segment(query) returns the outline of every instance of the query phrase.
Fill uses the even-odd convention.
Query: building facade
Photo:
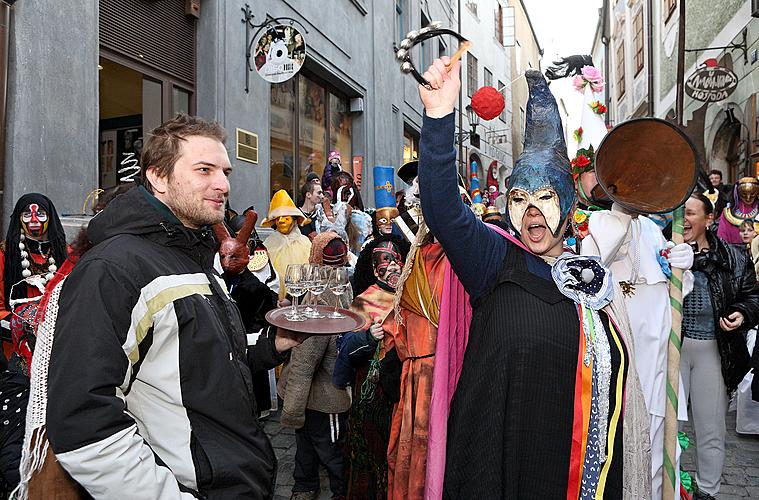
[[[540,65],[543,51],[538,41],[523,0],[509,0],[509,5],[514,8],[515,18],[515,41],[511,54],[511,71],[513,83],[511,85],[513,108],[512,122],[513,132],[512,154],[515,161],[522,152],[523,148],[526,113],[526,105],[529,94],[528,88],[525,78],[519,78],[527,69],[541,69]]]
[[[684,98],[684,129],[698,150],[705,170],[717,169],[723,171],[724,182],[734,182],[744,175],[756,175],[759,158],[757,92],[759,88],[757,81],[759,38],[758,9],[752,8],[752,0],[724,0],[716,9],[714,3],[703,0],[689,0],[686,5],[685,49],[685,80],[708,64],[716,64],[733,72],[736,78],[732,92],[723,99],[712,102],[702,102],[686,94]],[[639,116],[654,116],[676,121],[676,73],[678,48],[679,0],[604,0],[593,52],[605,54],[609,110],[608,117],[612,125]]]
[[[285,189],[295,194],[308,171],[321,173],[331,150],[341,153],[343,167],[359,179],[365,204],[373,206],[372,171],[373,165],[398,165],[417,154],[423,110],[414,79],[402,74],[394,57],[395,45],[410,31],[436,21],[457,30],[458,2],[343,0],[326,4],[307,0],[267,0],[251,2],[252,25],[281,17],[281,25],[297,27],[305,42],[306,56],[299,74],[282,83],[268,83],[256,73],[256,57],[262,55],[253,39],[267,32],[245,28],[245,0],[76,0],[67,7],[78,15],[63,18],[58,3],[51,0],[19,0],[9,9],[7,95],[3,182],[3,210],[9,214],[17,197],[34,190],[47,194],[63,214],[87,214],[92,193],[132,179],[139,170],[139,153],[148,130],[181,111],[217,120],[229,131],[228,147],[232,164],[230,206],[239,211],[253,205],[263,218],[274,190]],[[416,47],[413,57],[417,67],[424,68],[435,57],[454,52],[458,44],[446,36]],[[396,179],[396,190],[404,186]]]
[[[507,2],[500,0],[461,1],[459,9],[461,14],[461,34],[472,42],[472,46],[462,59],[462,109],[458,117],[462,130],[471,131],[470,114],[466,110],[477,90],[485,86],[495,87],[503,94],[506,104],[504,111],[497,117],[486,122],[476,118],[479,123],[475,130],[479,137],[479,145],[464,136],[459,136],[460,173],[468,181],[475,170],[483,190],[495,185],[499,192],[503,192],[505,184],[513,166],[512,149],[512,107],[511,90],[508,84],[511,79],[511,49],[509,45],[509,26],[510,18]]]

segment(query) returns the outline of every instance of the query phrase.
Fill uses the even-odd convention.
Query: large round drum
[[[641,118],[627,121],[618,125],[607,134],[597,149],[595,156],[595,173],[600,186],[614,202],[631,211],[650,214],[670,212],[685,202],[694,188],[700,163],[699,157],[690,140],[676,125],[657,118]]]

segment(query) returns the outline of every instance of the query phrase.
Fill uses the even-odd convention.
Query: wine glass
[[[344,315],[338,312],[338,308],[340,304],[340,296],[342,296],[350,285],[346,268],[344,267],[337,267],[332,269],[329,282],[329,289],[336,297],[336,301],[334,311],[326,317],[337,319],[344,318]]]
[[[311,291],[314,297],[314,305],[318,304],[318,297],[328,289],[332,268],[328,266],[323,265],[317,267],[314,276],[314,281],[312,285]],[[317,318],[324,318],[325,316],[320,313],[316,310]]]
[[[297,306],[297,298],[304,294],[306,290],[304,284],[304,272],[303,265],[297,264],[291,264],[287,266],[285,276],[285,284],[287,288],[287,291],[293,298],[290,312],[285,314],[286,319],[290,321],[305,321],[306,317],[298,313]]]
[[[318,264],[312,264],[308,263],[303,265],[304,271],[304,277],[303,281],[305,292],[311,292],[312,285],[315,279],[315,273],[317,272]],[[306,317],[311,318],[320,317],[319,313],[310,305],[313,300],[313,292],[310,298],[308,295],[304,301],[305,307],[302,312]]]

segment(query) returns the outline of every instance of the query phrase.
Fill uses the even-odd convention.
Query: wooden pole
[[[682,310],[682,286],[683,270],[673,267],[670,285],[670,296],[672,323],[668,345],[666,395],[667,401],[665,413],[663,470],[664,469],[662,500],[674,500],[680,498],[680,492],[675,489],[678,482],[679,470],[677,466],[678,432],[678,418],[681,338]],[[680,127],[684,127],[684,78],[685,56],[685,0],[679,0],[679,13],[676,105],[677,122]],[[683,207],[679,207],[674,211],[672,226],[672,243],[679,244],[683,242]]]

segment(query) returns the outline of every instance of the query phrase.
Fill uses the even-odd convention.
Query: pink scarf
[[[451,403],[461,372],[469,334],[472,312],[469,296],[447,261],[445,267],[433,372],[433,381],[430,408],[426,477],[425,484],[425,500],[440,500],[442,495],[446,456],[447,426]],[[523,243],[499,227],[487,224],[490,229],[498,233],[514,244],[529,252]]]

